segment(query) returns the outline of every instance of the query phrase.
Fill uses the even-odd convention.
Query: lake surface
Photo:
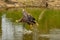
[[[0,29],[1,33],[0,31],[0,40],[60,40],[60,29],[58,27],[54,27],[51,29],[50,30],[47,26],[46,28],[44,27],[46,29],[41,28],[43,29],[37,30],[32,30],[25,28],[23,24],[21,23],[17,23],[13,21],[12,22],[13,18],[6,17],[10,15],[5,14],[2,14],[0,18],[1,31]],[[14,15],[13,17],[15,17]],[[16,19],[15,18],[15,20],[16,20]]]

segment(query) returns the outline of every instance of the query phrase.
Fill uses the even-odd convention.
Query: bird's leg
[[[30,29],[33,29],[33,25],[30,25]]]

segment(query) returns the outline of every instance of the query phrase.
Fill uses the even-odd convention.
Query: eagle
[[[23,17],[18,20],[15,21],[17,22],[21,22],[26,23],[31,26],[29,27],[32,29],[34,28],[32,27],[35,23],[35,25],[39,25],[38,24],[33,16],[28,13],[23,9],[22,10]]]

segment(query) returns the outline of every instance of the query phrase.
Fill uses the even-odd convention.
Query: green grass
[[[47,10],[45,11],[43,16],[41,20],[38,20],[38,18],[40,14],[44,9],[38,8],[25,8],[27,12],[31,14],[36,20],[39,24],[38,30],[39,28],[40,33],[48,33],[50,29],[55,28],[60,28],[60,10],[49,9],[45,9]],[[7,18],[12,18],[11,22],[12,20],[14,22],[22,17],[22,10],[20,8],[19,10],[15,11],[17,10],[12,10],[14,11],[10,10],[3,12],[7,14]],[[26,28],[29,28],[27,24],[26,23]]]

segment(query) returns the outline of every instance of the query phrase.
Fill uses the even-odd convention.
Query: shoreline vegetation
[[[59,20],[60,16],[60,10],[48,9],[47,8],[46,10],[43,15],[44,16],[40,16],[42,17],[41,20],[38,20],[39,17],[42,11],[45,10],[45,9],[41,8],[43,9],[39,8],[25,8],[25,10],[33,16],[39,24],[38,30],[42,31],[41,32],[41,33],[45,33],[49,31],[49,29],[56,28],[60,28],[60,18]],[[6,14],[8,16],[6,16],[8,19],[11,18],[11,20],[14,24],[16,21],[17,20],[22,17],[22,12],[21,8],[17,10],[11,9],[13,10],[9,9],[11,10],[6,10],[3,12],[2,10],[2,14]],[[29,29],[28,25],[26,23],[25,27],[28,29]],[[1,15],[1,14],[0,13],[0,15]]]

